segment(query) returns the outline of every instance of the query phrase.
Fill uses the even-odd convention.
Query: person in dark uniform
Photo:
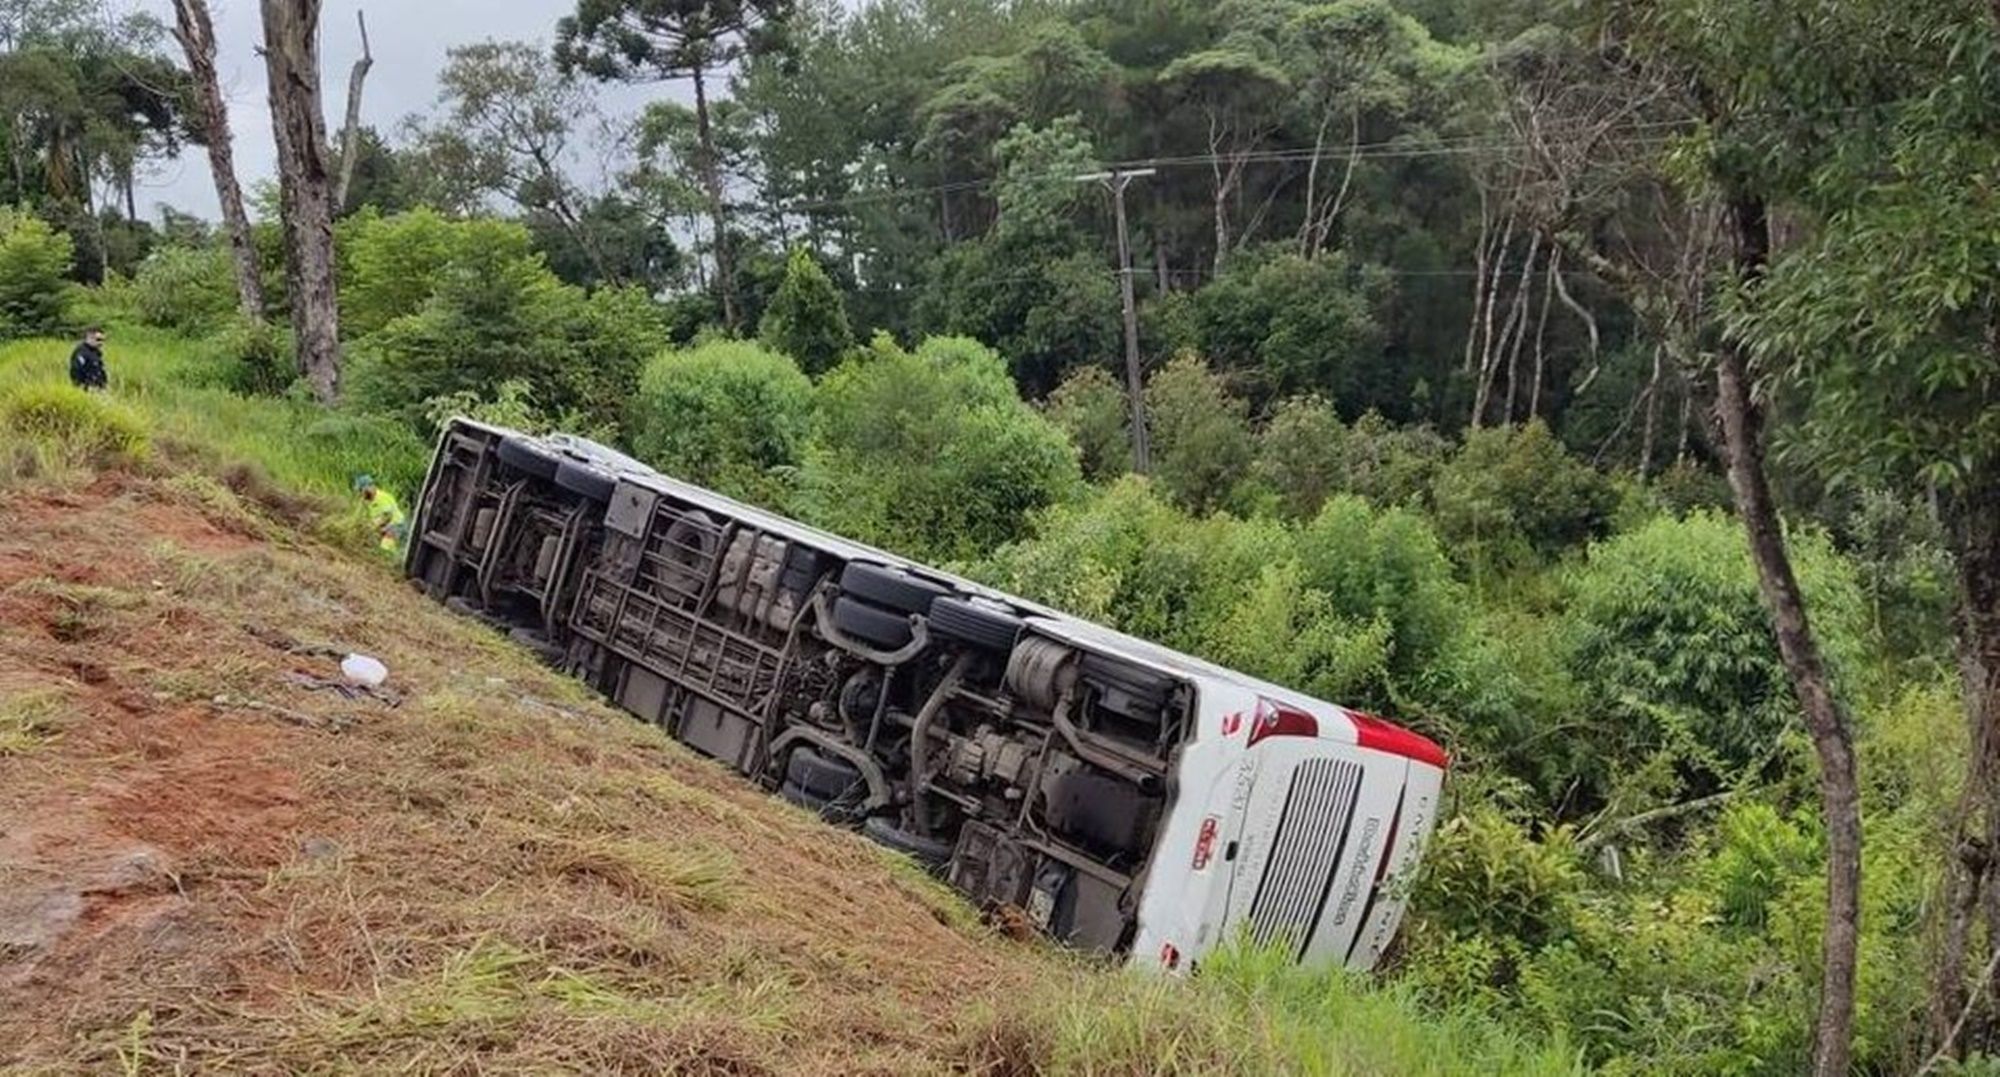
[[[86,331],[82,341],[77,344],[70,359],[69,372],[72,383],[87,390],[104,390],[107,386],[107,374],[103,356],[103,346],[105,335],[101,328],[93,326]]]

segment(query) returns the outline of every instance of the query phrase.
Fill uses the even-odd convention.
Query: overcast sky
[[[322,20],[323,93],[330,137],[336,137],[345,104],[347,73],[361,50],[355,11],[365,8],[374,63],[365,85],[363,121],[389,137],[403,116],[433,109],[438,75],[452,46],[487,40],[522,40],[548,44],[557,19],[575,8],[572,0],[326,0]],[[218,72],[229,103],[238,177],[247,190],[255,181],[273,177],[275,156],[262,60],[255,50],[261,39],[258,0],[210,0],[218,42]],[[204,150],[189,146],[178,161],[167,162],[139,182],[140,214],[156,219],[159,202],[215,220],[216,200]],[[648,99],[682,94],[679,86],[603,87],[600,98],[606,114],[630,114]],[[147,11],[172,25],[172,0],[122,0],[129,9]]]

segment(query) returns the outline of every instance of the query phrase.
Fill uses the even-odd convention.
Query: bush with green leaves
[[[1345,441],[1344,488],[1380,506],[1407,506],[1427,504],[1435,478],[1452,452],[1451,444],[1428,425],[1409,426],[1393,424],[1379,412],[1369,411],[1352,424]]]
[[[456,264],[525,261],[533,257],[533,240],[525,226],[489,218],[449,219],[431,209],[422,208],[385,217],[369,210],[340,224],[340,299],[342,331],[358,339],[378,331],[399,318],[416,313],[442,286],[446,273]]]
[[[560,282],[531,247],[524,226],[506,221],[443,221],[421,212],[357,225],[357,248],[349,256],[354,292],[348,299],[361,329],[387,318],[355,343],[348,378],[348,396],[361,407],[397,414],[422,428],[426,401],[459,393],[490,399],[506,381],[524,381],[540,408],[552,415],[574,415],[577,423],[602,431],[615,425],[637,379],[639,364],[665,344],[665,323],[648,297],[628,289],[602,289],[592,295]]]
[[[1683,518],[1659,517],[1640,529],[1594,544],[1585,563],[1569,575],[1564,596],[1566,656],[1590,704],[1575,735],[1591,738],[1597,751],[1576,781],[1603,792],[1617,774],[1662,753],[1687,777],[1707,786],[1760,769],[1774,757],[1781,735],[1795,724],[1797,705],[1780,659],[1741,527],[1733,518],[1698,512]],[[1850,568],[1817,533],[1798,531],[1792,534],[1792,556],[1822,649],[1836,675],[1837,688],[1858,690],[1869,633],[1863,599]]]
[[[1370,408],[1399,406],[1411,396],[1404,365],[1379,362],[1384,333],[1375,313],[1389,300],[1388,276],[1357,266],[1338,251],[1310,259],[1291,253],[1237,260],[1212,283],[1195,294],[1193,305],[1200,350],[1222,368],[1243,374],[1256,389],[1259,401],[1310,391],[1323,392],[1350,416]]]
[[[69,281],[74,248],[72,239],[26,209],[0,207],[0,339],[59,335],[70,327],[70,309],[77,288]]]
[[[790,473],[802,462],[812,427],[813,384],[791,359],[749,342],[718,340],[661,353],[646,364],[626,415],[625,427],[634,454],[667,474],[771,507],[785,507]]]
[[[1431,488],[1432,515],[1460,561],[1478,570],[1513,568],[1575,548],[1606,531],[1618,499],[1613,484],[1586,463],[1567,453],[1545,424],[1536,419],[1523,426],[1469,430],[1461,447],[1436,473]]]
[[[788,257],[784,278],[765,310],[758,333],[765,347],[794,360],[807,374],[817,376],[834,367],[855,343],[841,294],[817,260],[803,247],[794,247]]]
[[[1148,639],[1195,653],[1207,653],[1211,633],[1224,623],[1266,567],[1289,558],[1293,540],[1282,525],[1269,520],[1245,521],[1221,514],[1196,520],[1161,497],[1153,483],[1129,476],[1075,503],[1058,506],[1037,517],[1032,538],[997,551],[975,570],[995,584]]]
[[[1248,404],[1230,391],[1226,383],[1204,360],[1185,353],[1152,376],[1145,389],[1152,472],[1163,489],[1184,507],[1201,514],[1229,503],[1253,456],[1256,446],[1248,419]]]
[[[1275,492],[1283,509],[1294,518],[1311,518],[1332,494],[1351,488],[1348,472],[1348,430],[1329,401],[1315,394],[1284,399],[1258,434],[1254,472],[1258,480]]]
[[[223,327],[211,337],[214,346],[222,352],[230,364],[227,381],[231,388],[246,394],[279,395],[297,380],[298,374],[294,340],[289,327],[266,320],[251,321],[238,313],[226,318]]]
[[[221,248],[168,246],[154,250],[139,266],[132,283],[133,311],[143,324],[193,334],[220,329],[240,308],[229,252]]]
[[[829,373],[819,386],[816,428],[802,473],[799,508],[816,524],[929,560],[969,559],[1022,535],[1032,512],[1072,495],[1081,482],[1074,452],[1060,430],[1021,400],[998,354],[965,338],[929,338],[912,352],[879,335],[870,347]]]
[[[1110,480],[1131,470],[1130,404],[1125,390],[1102,366],[1079,366],[1051,393],[1045,405],[1049,418],[1064,430],[1077,448],[1084,474],[1094,481]]]
[[[1351,495],[1334,499],[1311,525],[1293,528],[1270,518],[1240,519],[1223,513],[1196,519],[1163,500],[1149,482],[1135,477],[1121,480],[1088,499],[1041,514],[1033,538],[1000,550],[974,570],[993,583],[1120,629],[1297,689],[1358,706],[1393,710],[1428,663],[1462,628],[1466,595],[1424,520],[1402,509],[1377,510]]]

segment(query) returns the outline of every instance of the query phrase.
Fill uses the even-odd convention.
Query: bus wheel
[[[862,830],[869,838],[890,849],[909,856],[928,867],[941,868],[951,857],[953,844],[913,834],[898,827],[888,817],[874,816],[865,820]]]

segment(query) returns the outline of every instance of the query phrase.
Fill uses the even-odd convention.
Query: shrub
[[[12,387],[0,401],[0,427],[59,453],[64,458],[78,463],[127,462],[143,459],[148,454],[149,438],[144,420],[128,408],[105,397],[63,383],[31,382]]]
[[[67,329],[69,312],[76,288],[68,279],[75,247],[70,237],[51,228],[49,224],[25,209],[0,208],[0,339],[58,335]]]
[[[556,294],[561,337],[575,360],[558,367],[551,382],[542,391],[552,405],[577,416],[579,420],[601,431],[614,430],[625,414],[645,363],[668,346],[669,338],[663,309],[638,287],[602,287],[586,295],[566,285]]]
[[[1233,395],[1203,360],[1189,354],[1177,357],[1151,379],[1145,391],[1153,472],[1162,487],[1179,503],[1198,514],[1223,505],[1252,458],[1254,445],[1247,418],[1247,403]]]
[[[1450,444],[1428,426],[1396,426],[1378,412],[1370,411],[1355,421],[1346,438],[1344,480],[1346,488],[1377,505],[1416,505],[1427,499],[1436,474],[1450,453]]]
[[[465,392],[483,400],[494,396],[504,381],[523,381],[545,413],[575,416],[577,422],[603,431],[614,426],[630,394],[642,360],[663,346],[667,335],[657,309],[645,295],[629,289],[606,289],[591,295],[560,282],[531,247],[526,229],[517,223],[484,220],[453,222],[419,212],[367,221],[356,227],[357,248],[351,255],[352,305],[358,332],[387,317],[357,342],[348,380],[350,395],[361,406],[394,413],[421,428],[426,401]]]
[[[1394,642],[1388,669],[1394,678],[1413,679],[1423,672],[1466,625],[1468,601],[1437,536],[1421,517],[1401,508],[1377,509],[1352,494],[1333,497],[1296,538],[1305,584],[1327,594],[1332,610],[1360,622],[1383,620]]]
[[[1491,428],[1469,431],[1463,445],[1437,473],[1432,487],[1433,515],[1456,556],[1476,569],[1518,567],[1578,545],[1604,532],[1619,498],[1609,480],[1567,452],[1539,419],[1520,427]]]
[[[1568,577],[1563,645],[1593,710],[1597,764],[1582,780],[1605,782],[1611,772],[1655,753],[1667,752],[1685,771],[1723,782],[1769,759],[1779,734],[1792,723],[1796,705],[1778,654],[1739,523],[1719,515],[1699,513],[1680,519],[1665,517],[1591,547],[1587,563]],[[1793,534],[1792,554],[1817,634],[1841,688],[1851,689],[1866,626],[1860,594],[1849,570],[1816,534]]]
[[[1415,901],[1427,924],[1459,937],[1487,937],[1532,947],[1547,944],[1572,931],[1586,880],[1570,831],[1560,827],[1538,842],[1525,827],[1493,805],[1482,804],[1441,823],[1426,852],[1424,872]]]
[[[1071,495],[1080,479],[1074,452],[1060,430],[1020,400],[1000,358],[988,348],[965,338],[930,338],[912,353],[879,336],[867,351],[840,365],[821,382],[815,434],[802,474],[802,508],[809,517],[832,529],[932,560],[973,557],[1022,535],[1032,512]]]
[[[145,258],[133,280],[132,298],[136,315],[143,324],[187,333],[197,333],[219,328],[237,310],[239,302],[228,252],[220,248],[163,247]]]
[[[254,395],[280,395],[297,379],[297,363],[294,343],[290,329],[268,320],[252,321],[238,314],[227,319],[224,327],[212,337],[214,345],[229,361],[227,385],[237,392]]]
[[[832,368],[855,343],[840,293],[816,259],[802,247],[794,247],[788,257],[784,278],[763,316],[759,334],[765,346],[794,360],[807,374],[817,376]]]
[[[533,242],[527,230],[517,224],[484,218],[453,221],[427,208],[385,217],[367,213],[343,224],[340,296],[342,330],[355,339],[376,332],[397,319],[417,312],[440,287],[450,266],[474,258],[473,251],[484,250],[487,265],[506,260],[526,261],[533,255]]]
[[[1094,365],[1080,367],[1071,372],[1049,397],[1046,410],[1049,418],[1065,431],[1078,450],[1083,472],[1088,478],[1101,481],[1117,477],[1131,470],[1130,407],[1126,392],[1106,370]]]
[[[548,432],[554,426],[534,402],[531,388],[525,381],[509,380],[499,384],[490,400],[470,391],[461,391],[431,398],[423,404],[426,420],[433,427],[441,428],[453,418],[462,416],[486,423],[534,433]],[[587,431],[573,430],[568,432],[589,435]]]
[[[1379,361],[1383,332],[1373,312],[1388,298],[1388,277],[1356,267],[1338,252],[1311,259],[1285,253],[1263,260],[1239,259],[1210,285],[1196,293],[1193,302],[1201,350],[1223,368],[1243,374],[1259,389],[1259,400],[1311,390],[1323,391],[1350,416],[1372,407],[1400,405],[1411,397],[1406,365]]]
[[[662,353],[646,364],[625,419],[632,449],[639,458],[669,474],[740,497],[772,505],[782,505],[784,492],[780,471],[800,465],[812,425],[813,385],[792,360],[748,342],[716,341]]]
[[[1329,401],[1316,395],[1288,398],[1280,404],[1259,435],[1254,469],[1258,478],[1272,488],[1286,511],[1295,518],[1307,519],[1316,514],[1331,494],[1349,488],[1348,465],[1348,431]]]

